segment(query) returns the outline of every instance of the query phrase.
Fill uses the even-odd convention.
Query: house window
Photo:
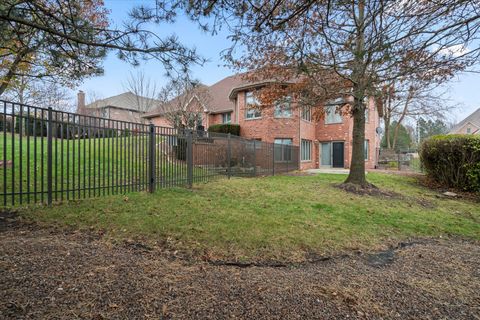
[[[196,128],[204,126],[203,125],[203,118],[202,113],[197,113],[196,118]]]
[[[312,117],[311,116],[311,107],[309,106],[304,106],[302,109],[302,111],[301,116],[303,120],[307,121],[311,121]]]
[[[248,92],[247,91],[245,100],[246,104],[246,119],[256,119],[261,118],[260,102],[259,104],[259,102],[253,94],[253,92]]]
[[[337,106],[335,105],[329,105],[331,106],[326,106],[325,113],[325,124],[331,124],[338,123],[342,123],[342,117],[337,111]]]
[[[368,123],[369,121],[369,111],[368,106],[365,110],[365,122]]]
[[[291,97],[287,97],[275,103],[274,116],[274,117],[279,118],[288,118],[292,117],[291,101]]]
[[[222,116],[222,122],[223,124],[227,124],[231,123],[231,113],[223,113]]]
[[[274,141],[275,145],[274,146],[274,155],[275,161],[280,162],[291,161],[292,157],[292,153],[291,146],[293,142],[294,141],[290,138],[276,138]]]
[[[469,126],[466,130],[466,133],[469,134],[471,133],[471,129]]]
[[[310,161],[311,159],[312,141],[310,140],[302,139],[301,142],[301,160],[304,161]]]
[[[367,161],[369,157],[369,142],[370,141],[366,140],[364,142],[364,157],[365,161]]]

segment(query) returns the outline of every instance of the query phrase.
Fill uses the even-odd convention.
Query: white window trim
[[[342,115],[336,112],[337,105],[328,105],[324,107],[330,109],[335,113],[335,115],[340,117],[340,121],[338,122],[327,122],[327,118],[328,116],[327,112],[325,112],[324,123],[326,125],[342,124],[343,123],[343,119]]]
[[[254,120],[262,119],[262,116],[258,117],[252,117],[250,118],[246,116],[248,115],[245,115],[245,121]]]
[[[310,106],[305,106],[301,108],[300,113],[300,119],[303,121],[308,123],[312,123],[312,107]],[[305,107],[309,108],[310,112],[309,111],[310,115],[310,120],[304,119],[303,116],[303,112],[304,108],[307,108]]]
[[[247,91],[245,94],[245,119],[246,121],[250,120],[254,120],[261,119],[262,117],[262,111],[259,103],[255,96],[254,96],[252,91]],[[252,109],[257,109],[254,107],[249,107],[249,105],[247,102],[247,100],[249,96],[249,94],[253,97],[256,103],[257,107],[260,112],[260,116],[252,117],[249,118],[248,115],[248,111]]]
[[[310,159],[301,160],[301,162],[312,162],[313,156],[312,158],[313,145],[313,141],[308,139],[301,139],[300,146],[300,158],[302,158],[303,152],[303,146],[302,142],[305,141],[311,142],[310,143],[310,150],[309,157]]]
[[[289,97],[284,97],[285,100],[283,101],[276,102],[274,105],[274,118],[284,119],[288,119],[293,117],[293,112],[291,104],[291,98]],[[290,111],[290,115],[288,116],[283,116],[285,115],[279,116],[277,116],[276,113],[276,108],[281,104],[285,104],[288,103]]]
[[[222,113],[222,124],[231,124],[232,122],[232,113],[230,112],[224,112],[226,113]],[[227,122],[224,121],[225,117],[226,116],[228,115],[230,116],[230,120]]]

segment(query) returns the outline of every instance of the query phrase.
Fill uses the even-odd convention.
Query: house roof
[[[230,93],[232,89],[246,84],[248,83],[242,79],[242,74],[238,74],[227,77],[210,86],[200,85],[206,89],[209,96],[209,100],[205,106],[206,111],[212,113],[219,113],[233,111],[234,109],[234,103],[230,97]],[[144,115],[145,118],[150,118],[158,116],[163,115],[168,108],[168,105],[162,105],[164,106],[159,106],[154,110]],[[173,104],[181,98],[181,96],[171,100],[168,104]]]
[[[107,98],[95,101],[85,106],[87,108],[98,109],[108,107],[113,107],[133,111],[139,112],[139,105],[158,105],[160,102],[154,99],[143,97],[136,95],[131,92],[126,92],[121,94]],[[140,103],[136,102],[140,101]]]
[[[465,124],[470,123],[478,128],[480,128],[480,108],[479,108],[471,114],[456,125],[454,126],[450,132],[450,133],[454,133],[456,132],[465,125]]]
[[[234,110],[235,104],[234,100],[238,92],[273,83],[278,83],[278,81],[271,79],[255,82],[250,82],[244,79],[245,73],[241,73],[227,77],[207,87],[207,92],[209,96],[209,100],[204,107],[206,111],[213,114],[218,113],[230,112]],[[144,115],[145,118],[151,118],[163,115],[167,109],[169,104],[174,104],[177,98],[173,98],[167,105],[157,107],[156,109]],[[293,81],[283,82],[284,84],[294,83],[295,79]]]
[[[234,110],[234,103],[230,94],[233,89],[248,84],[248,82],[242,78],[244,74],[237,74],[225,78],[221,80],[209,87],[209,92],[211,97],[211,101],[208,108],[211,113],[216,113]]]

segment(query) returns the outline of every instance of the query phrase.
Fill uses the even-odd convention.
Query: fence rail
[[[222,134],[171,128],[102,118],[26,105],[0,100],[0,182],[1,205],[6,206],[40,202],[50,204],[57,201],[95,197],[137,191],[154,191],[158,188],[189,186],[195,183],[236,176],[250,177],[260,175],[269,175],[299,169],[299,146],[279,145]]]

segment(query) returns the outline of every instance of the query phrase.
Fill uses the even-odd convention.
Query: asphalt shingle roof
[[[127,110],[138,111],[139,107],[138,106],[137,99],[141,99],[141,105],[152,105],[154,109],[160,102],[156,100],[144,97],[137,96],[131,92],[126,92],[121,94],[107,98],[96,101],[85,106],[87,108],[95,108],[97,109],[107,107],[114,107]]]

